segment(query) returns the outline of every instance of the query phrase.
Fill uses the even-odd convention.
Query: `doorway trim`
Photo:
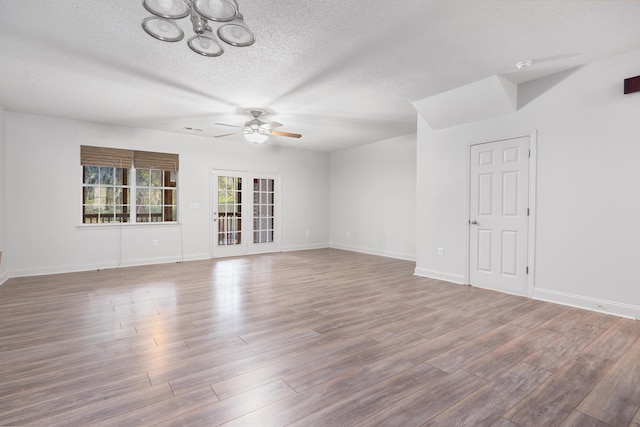
[[[528,188],[529,192],[528,196],[529,206],[528,229],[528,260],[527,291],[526,296],[532,298],[535,285],[536,216],[537,211],[536,207],[537,169],[537,131],[534,130],[529,133],[519,134],[498,138],[471,142],[467,143],[466,160],[465,201],[465,220],[464,224],[465,230],[464,237],[465,235],[465,261],[464,284],[471,285],[470,280],[470,266],[471,262],[470,255],[471,251],[470,244],[470,229],[469,224],[470,200],[471,160],[471,147],[476,145],[496,142],[525,137],[529,139],[529,148],[530,152],[529,163],[529,184]]]

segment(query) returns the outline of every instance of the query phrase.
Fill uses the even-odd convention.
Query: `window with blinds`
[[[80,158],[83,171],[82,194],[82,220],[83,224],[119,223],[177,222],[177,187],[179,158],[178,154],[150,152],[87,146],[81,146]]]

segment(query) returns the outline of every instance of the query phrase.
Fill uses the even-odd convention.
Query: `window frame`
[[[81,217],[81,223],[87,225],[110,224],[120,224],[129,222],[131,215],[131,201],[130,197],[131,191],[131,169],[108,166],[85,165],[81,166],[82,170],[81,205],[82,210]],[[87,199],[86,195],[89,189],[93,189],[95,194],[95,190],[98,189],[98,198],[103,199],[101,194],[103,189],[113,189],[112,203],[106,204],[99,203],[89,204],[85,203]],[[97,168],[97,173],[98,177],[95,183],[90,182],[86,182],[87,171],[84,168]],[[102,180],[103,175],[101,171],[107,169],[113,169],[113,183],[103,183]],[[123,194],[123,203],[117,204],[116,189],[121,189]],[[123,171],[122,178],[123,184],[117,184],[117,168]],[[111,214],[106,213],[103,215],[101,207],[106,206],[114,208]],[[91,206],[95,206],[99,209],[97,213],[87,213],[86,209]],[[84,222],[89,215],[95,215],[96,222]],[[121,206],[123,211],[119,216],[125,221],[118,221],[118,207]],[[107,218],[107,214],[114,220],[101,222],[100,220],[103,216]]]
[[[165,170],[150,168],[134,168],[133,170],[135,175],[134,184],[135,198],[134,196],[135,220],[133,223],[143,224],[150,223],[176,223],[178,212],[178,171]],[[149,185],[140,185],[138,182],[138,172],[149,171]],[[148,190],[149,194],[148,199],[150,203],[140,204],[138,197],[140,190]],[[160,203],[156,204],[152,203],[151,191],[158,191],[160,194]],[[161,172],[160,185],[153,185],[153,177],[154,172]],[[168,194],[172,194],[173,203],[167,203]],[[171,211],[172,220],[165,220],[168,211]],[[138,220],[148,213],[148,221]],[[148,212],[140,212],[141,208],[147,208]],[[154,207],[159,208],[159,212],[153,212]],[[154,216],[161,219],[158,221],[153,221]],[[171,174],[175,174],[175,178],[171,180]]]

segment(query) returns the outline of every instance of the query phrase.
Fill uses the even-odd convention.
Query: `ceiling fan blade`
[[[242,128],[242,126],[233,125],[222,123],[213,123],[216,125],[232,127],[237,128]]]
[[[299,138],[303,135],[300,134],[287,132],[271,130],[269,133],[272,135],[279,136],[291,137],[295,138]]]
[[[229,136],[236,135],[242,133],[242,131],[237,131],[239,132],[236,132],[225,134],[213,136],[215,138],[219,138]]]
[[[278,122],[268,122],[270,123],[265,123],[262,125],[260,126],[264,129],[268,129],[266,130],[272,129],[283,126],[283,124]]]

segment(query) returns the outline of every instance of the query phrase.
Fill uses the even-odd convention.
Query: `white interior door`
[[[212,257],[223,257],[281,251],[280,226],[279,179],[277,175],[249,173],[236,171],[212,170],[211,190],[211,211],[212,225],[211,229]]]
[[[470,210],[469,214],[470,270],[470,285],[523,295],[527,295],[527,285],[529,182],[529,137],[511,139],[470,146]]]

